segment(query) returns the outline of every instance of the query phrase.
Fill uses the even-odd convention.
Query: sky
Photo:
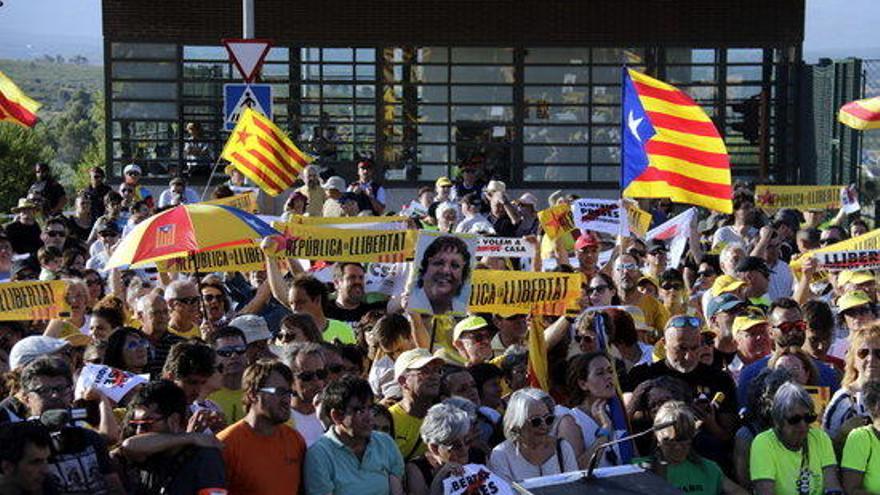
[[[38,56],[44,53],[54,53],[82,50],[92,60],[99,61],[101,52],[101,0],[0,0],[0,58],[27,58],[28,54]],[[880,0],[806,0],[807,6],[804,57],[807,62],[814,62],[820,57],[842,58],[848,56],[880,59],[880,37],[875,34],[880,24]],[[68,56],[76,53],[61,53]]]

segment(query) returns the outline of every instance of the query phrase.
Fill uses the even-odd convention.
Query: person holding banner
[[[462,294],[465,287],[470,281],[473,254],[467,243],[459,237],[447,235],[437,237],[429,243],[415,263],[418,268],[415,287],[409,301],[409,307],[423,310],[430,309],[430,313],[438,315],[447,313],[462,314],[466,312],[468,301]]]

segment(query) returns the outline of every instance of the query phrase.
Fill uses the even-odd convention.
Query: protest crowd
[[[864,257],[821,257],[817,253],[877,250],[875,234],[851,203],[774,205],[749,185],[735,185],[732,216],[661,200],[590,200],[557,190],[546,203],[528,192],[515,198],[474,159],[461,163],[456,178],[439,177],[433,187],[422,187],[401,210],[393,212],[373,161],[364,159],[352,181],[316,164],[306,167],[276,220],[277,232],[189,266],[164,260],[145,266],[119,267],[111,262],[153,217],[194,205],[200,198],[178,177],[163,191],[150,191],[137,164],[126,165],[121,185],[110,187],[101,168],[93,168],[88,188],[66,192],[44,164],[35,164],[35,182],[0,234],[0,392],[0,493],[95,494],[395,494],[514,493],[510,485],[530,478],[635,463],[689,494],[880,494],[880,392],[880,325],[877,321],[877,280]],[[247,204],[256,194],[233,166],[228,181],[209,190],[213,204]],[[181,221],[140,242],[168,245],[188,223]],[[635,440],[602,445],[658,426]]]

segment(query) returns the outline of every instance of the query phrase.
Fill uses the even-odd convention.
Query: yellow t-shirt
[[[670,316],[668,311],[657,299],[652,296],[645,294],[641,298],[638,304],[644,315],[646,324],[656,329],[657,331],[662,333]]]
[[[183,332],[170,326],[168,327],[168,331],[174,335],[181,337],[185,339],[190,339],[201,338],[201,333],[199,327],[194,324],[187,332]]]
[[[860,472],[864,474],[862,485],[863,489],[871,493],[880,493],[880,440],[874,431],[872,424],[851,430],[846,440],[842,455],[841,468]]]
[[[414,417],[405,412],[399,402],[390,407],[389,411],[393,418],[395,441],[405,461],[421,456],[426,452],[426,445],[422,441],[420,435],[420,429],[423,419]]]
[[[233,390],[234,389],[221,388],[208,396],[208,399],[214,402],[221,407],[225,415],[227,424],[231,424],[240,420],[246,415],[242,403],[243,389]]]
[[[774,493],[778,495],[798,495],[797,483],[801,477],[802,451],[791,451],[783,445],[776,435],[775,431],[771,429],[756,436],[752,444],[750,454],[750,475],[752,481],[771,480],[775,482]],[[831,440],[823,430],[813,427],[808,432],[807,441],[809,480],[809,495],[822,495],[824,491],[824,483],[823,468],[830,466],[836,466],[837,462]]]

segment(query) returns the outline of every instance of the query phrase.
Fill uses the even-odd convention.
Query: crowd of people
[[[733,216],[702,211],[681,260],[671,259],[667,242],[573,230],[552,240],[538,221],[538,211],[578,199],[559,190],[543,205],[532,192],[511,199],[505,183],[483,176],[478,161],[465,161],[456,180],[442,176],[400,209],[392,208],[373,161],[363,160],[353,182],[310,165],[285,203],[283,214],[334,217],[403,214],[412,228],[525,239],[537,249],[533,259],[480,257],[474,269],[550,271],[581,274],[581,296],[565,314],[418,314],[405,311],[408,291],[388,296],[366,291],[367,266],[354,262],[335,262],[329,284],[296,260],[280,263],[269,255],[264,270],[193,275],[104,268],[122,238],[154,212],[200,199],[179,177],[155,197],[140,181],[141,167],[128,164],[118,188],[107,185],[103,169],[92,168],[90,185],[72,195],[73,213],[63,213],[69,197],[45,164],[36,164],[36,181],[0,234],[0,282],[64,280],[70,315],[46,321],[0,321],[0,493],[267,494],[347,495],[473,493],[452,482],[476,464],[487,474],[471,480],[506,484],[559,473],[635,463],[689,494],[880,494],[880,412],[880,325],[877,321],[877,281],[872,271],[823,271],[809,252],[869,231],[859,215],[825,210],[757,210],[754,191],[745,185],[735,188]],[[656,199],[644,205],[659,226],[686,206]],[[244,177],[232,168],[229,181],[212,190],[215,199],[247,189]],[[91,377],[97,369],[125,393],[114,394]],[[547,361],[546,386],[542,389],[533,363]],[[608,445],[631,434],[653,429],[648,435]],[[269,237],[260,248],[275,249]]]

